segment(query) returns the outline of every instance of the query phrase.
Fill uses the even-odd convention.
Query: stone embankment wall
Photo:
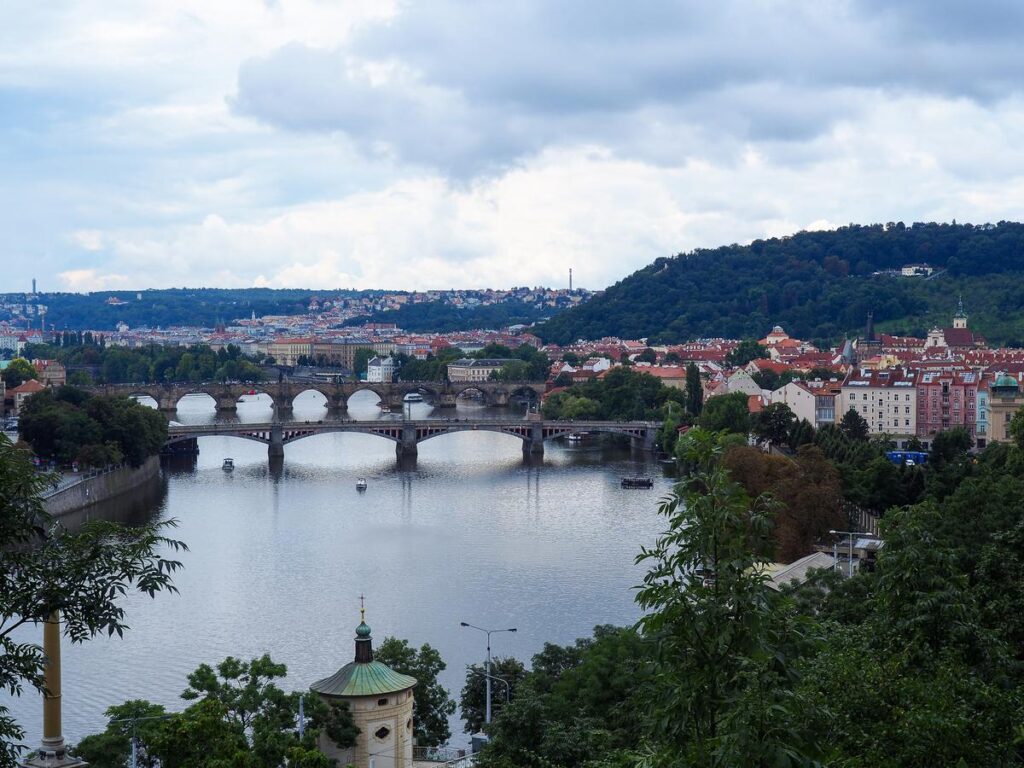
[[[160,460],[158,456],[152,456],[139,468],[124,467],[88,478],[72,484],[48,496],[44,501],[47,512],[56,518],[95,504],[107,501],[141,486],[158,476],[160,471]]]

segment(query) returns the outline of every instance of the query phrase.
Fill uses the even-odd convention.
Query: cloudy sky
[[[1024,198],[1023,4],[1017,0],[728,0],[676,2],[308,0],[7,0],[0,32],[0,291],[25,290],[35,276],[43,290],[216,286],[404,288],[564,285],[571,266],[578,285],[599,289],[664,254],[851,222],[1020,219]]]

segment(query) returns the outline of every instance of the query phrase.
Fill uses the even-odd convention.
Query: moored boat
[[[365,478],[359,477],[356,483],[356,489],[359,491],[365,491],[368,486],[367,482]]]
[[[653,488],[653,479],[649,477],[637,476],[635,477],[628,477],[622,478],[620,484],[622,488]]]
[[[234,466],[232,458],[226,458],[223,460],[222,469],[229,472],[234,470]]]

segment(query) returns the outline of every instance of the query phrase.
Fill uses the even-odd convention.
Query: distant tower
[[[963,309],[962,294],[958,300],[958,308],[953,317],[953,329],[966,329],[968,318]]]
[[[347,703],[359,733],[354,747],[340,748],[321,732],[318,748],[330,758],[337,759],[341,765],[351,764],[356,768],[411,768],[413,751],[412,689],[418,683],[415,678],[397,673],[381,662],[373,660],[371,628],[365,622],[365,609],[361,604],[361,621],[356,631],[354,660],[329,677],[315,682],[310,688],[329,703],[334,701]]]
[[[36,280],[34,277],[32,280],[32,292],[34,296],[36,293]]]
[[[573,271],[571,267],[569,270],[569,291],[571,292],[573,289]]]
[[[868,312],[866,329],[865,338],[866,341],[871,342],[875,341],[874,327],[873,320],[873,312]]]

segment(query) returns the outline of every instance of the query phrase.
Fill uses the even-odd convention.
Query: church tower
[[[958,308],[953,317],[953,329],[966,329],[968,318],[963,309],[962,294],[958,301]]]
[[[328,702],[347,703],[359,733],[354,747],[342,748],[330,740],[324,732],[320,734],[319,748],[327,757],[337,760],[339,765],[351,765],[355,768],[411,768],[413,757],[413,687],[418,683],[415,678],[397,673],[381,662],[374,660],[370,627],[365,622],[365,607],[361,605],[361,621],[355,632],[355,658],[333,675],[316,682],[310,688]]]

